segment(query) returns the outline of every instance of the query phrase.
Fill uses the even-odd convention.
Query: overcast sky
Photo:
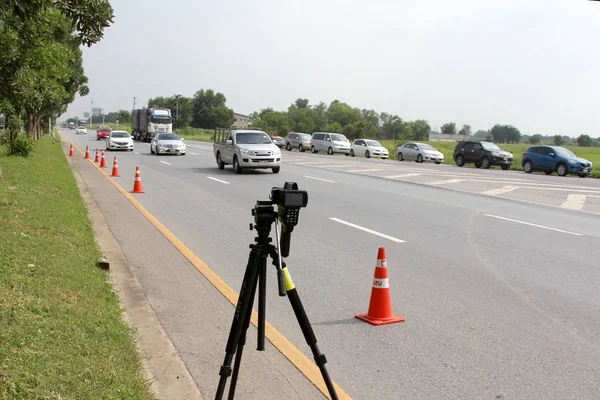
[[[90,95],[75,100],[65,115],[81,117],[93,104],[108,111],[132,108],[135,95],[138,107],[146,104],[150,97],[180,94],[191,97],[196,90],[211,88],[224,94],[229,107],[244,115],[268,107],[284,111],[297,97],[308,98],[311,104],[337,99],[356,107],[397,114],[405,120],[425,119],[436,129],[446,122],[467,123],[474,129],[488,129],[496,123],[515,125],[523,133],[559,134],[600,136],[599,113],[600,82],[597,72],[600,66],[600,2],[581,0],[449,0],[312,0],[294,1],[268,0],[202,0],[110,0],[115,12],[115,20],[100,43],[84,50],[84,68],[89,79]]]

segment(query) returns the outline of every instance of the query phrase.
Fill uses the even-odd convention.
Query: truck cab
[[[271,169],[273,173],[279,173],[281,162],[281,152],[278,146],[274,144],[268,134],[261,130],[255,129],[240,129],[232,130],[224,128],[215,128],[213,148],[215,158],[219,169],[224,169],[225,165],[232,165],[235,173],[241,174],[244,169]]]

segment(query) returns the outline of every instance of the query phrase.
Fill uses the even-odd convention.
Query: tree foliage
[[[541,143],[542,137],[542,135],[540,134],[535,134],[530,137],[530,143],[535,145]]]
[[[564,144],[564,140],[562,136],[560,135],[555,135],[553,139],[555,145],[560,146]]]
[[[452,122],[448,123],[444,123],[446,124],[442,125],[441,130],[442,134],[449,134],[453,135],[456,134],[456,123]]]
[[[591,137],[588,135],[582,134],[577,138],[577,142],[579,146],[584,147],[590,147],[593,145],[593,141]]]
[[[460,128],[459,134],[462,135],[470,136],[471,134],[471,126],[467,124],[464,124],[461,129]]]
[[[234,120],[233,111],[225,106],[226,100],[225,96],[219,92],[215,93],[212,89],[205,90],[201,89],[194,94],[192,101],[192,117],[191,126],[199,128],[211,129],[217,127],[230,127]]]
[[[520,141],[521,135],[520,131],[512,125],[503,125],[497,124],[492,127],[490,134],[491,133],[494,142],[501,143],[517,143]]]

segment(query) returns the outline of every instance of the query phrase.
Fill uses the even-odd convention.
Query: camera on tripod
[[[272,188],[270,196],[272,203],[278,205],[278,214],[282,232],[280,253],[282,257],[289,257],[291,234],[298,221],[300,208],[306,207],[308,202],[308,192],[299,190],[296,182],[286,182],[283,188],[276,187]]]

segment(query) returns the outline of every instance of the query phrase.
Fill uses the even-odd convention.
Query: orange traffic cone
[[[113,163],[113,167],[111,175],[113,177],[120,177],[117,161],[117,159],[115,155]]]
[[[70,151],[69,156],[74,156],[74,151],[72,143],[70,146]]]
[[[133,191],[130,193],[144,193],[142,186],[141,180],[140,171],[138,166],[136,166],[136,171],[134,185]]]
[[[85,157],[83,158],[88,159],[90,158],[89,149],[89,148],[86,144],[86,148]]]
[[[107,168],[105,157],[105,154],[103,149],[102,153],[100,165],[100,168]]]
[[[386,253],[383,247],[378,250],[377,264],[375,270],[371,295],[369,309],[367,314],[356,314],[355,317],[373,325],[382,325],[400,322],[404,322],[405,318],[399,316],[393,315],[392,310],[391,298],[388,277]]]
[[[100,150],[96,149],[95,158],[94,162],[96,163],[100,161],[99,155],[99,151]]]

